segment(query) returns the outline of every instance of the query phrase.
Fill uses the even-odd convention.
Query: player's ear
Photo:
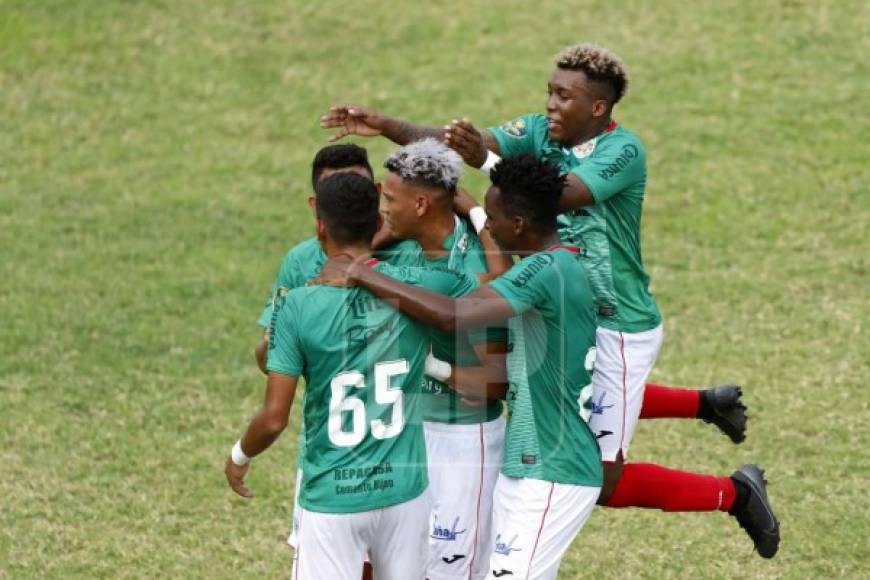
[[[424,196],[417,196],[415,203],[415,211],[417,216],[420,217],[424,215],[428,210],[430,204],[430,200]]]
[[[376,181],[375,184],[379,197],[380,196],[382,192],[382,188],[383,188],[382,182],[378,181]]]
[[[526,228],[528,223],[526,218],[522,216],[514,216],[512,219],[513,226],[513,230],[514,234],[518,237],[522,235]]]
[[[314,196],[308,196],[307,200],[309,207],[313,210],[315,209],[316,201]]]
[[[322,219],[318,218],[316,220],[316,229],[317,239],[322,242],[326,239],[327,235],[327,231],[325,223]]]
[[[592,113],[593,117],[600,118],[607,114],[609,106],[608,100],[602,99],[598,99],[593,102],[592,107]]]

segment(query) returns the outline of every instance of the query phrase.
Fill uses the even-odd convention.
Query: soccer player
[[[556,220],[564,179],[556,168],[529,155],[503,161],[492,172],[492,186],[485,195],[490,232],[504,252],[525,256],[507,272],[462,298],[454,299],[413,287],[363,269],[346,258],[331,259],[324,266],[320,279],[334,283],[357,283],[418,319],[446,332],[509,320],[508,393],[509,414],[502,468],[494,491],[494,546],[487,578],[510,577],[544,579],[555,578],[564,553],[589,516],[600,492],[602,470],[598,445],[586,422],[591,406],[591,364],[595,343],[595,313],[592,295],[577,247],[562,244],[558,236]],[[462,395],[483,396],[485,385],[456,383],[456,388]],[[457,369],[447,368],[445,374],[453,374]]]
[[[281,263],[274,283],[258,322],[259,326],[263,329],[261,338],[254,349],[255,358],[260,369],[266,374],[266,361],[268,349],[268,327],[273,314],[273,301],[279,288],[292,289],[305,285],[309,280],[315,277],[326,260],[326,256],[320,243],[316,236],[312,236],[290,249]],[[311,179],[312,191],[320,180],[337,173],[350,172],[358,174],[373,181],[374,175],[365,149],[353,144],[328,145],[317,152],[312,163]],[[315,198],[312,194],[308,199],[308,204],[314,210]]]
[[[432,509],[427,576],[429,580],[482,578],[486,575],[493,546],[491,528],[493,491],[501,464],[504,439],[504,423],[501,400],[506,388],[506,330],[503,326],[485,331],[450,333],[433,332],[433,356],[457,367],[460,381],[483,387],[475,397],[459,397],[448,385],[446,376],[436,376],[438,371],[428,372],[424,379],[425,404],[424,419]],[[382,214],[388,227],[396,238],[405,239],[396,246],[402,263],[432,269],[447,269],[463,273],[474,279],[485,279],[508,270],[512,263],[492,244],[492,252],[485,253],[484,245],[492,241],[487,231],[482,232],[480,239],[468,222],[454,214],[454,202],[463,164],[461,157],[438,140],[427,139],[406,145],[391,155],[384,164],[388,173],[382,185]]]
[[[427,493],[426,455],[421,416],[423,399],[420,392],[430,330],[401,314],[363,289],[307,286],[280,293],[269,341],[268,374],[265,402],[226,461],[225,472],[231,488],[244,498],[253,496],[244,483],[251,459],[269,447],[285,428],[300,375],[306,379],[303,416],[306,442],[302,465],[297,556],[294,567],[294,578],[356,578],[366,552],[380,578],[399,580],[424,578],[430,508]],[[371,260],[371,241],[379,225],[377,188],[370,179],[347,172],[321,180],[316,189],[317,237],[328,257],[344,256],[365,261],[368,267],[455,297],[471,290],[475,282],[455,272],[396,268]]]
[[[737,443],[744,439],[745,415],[738,386],[726,386],[702,391],[645,384],[664,338],[661,319],[641,258],[640,223],[646,180],[645,150],[638,137],[614,121],[611,113],[626,91],[627,75],[623,63],[610,50],[582,43],[560,53],[549,81],[546,114],[525,115],[481,133],[465,120],[453,123],[446,129],[420,127],[358,107],[339,105],[321,120],[324,127],[339,127],[334,139],[350,133],[365,135],[382,134],[396,141],[439,135],[472,166],[486,168],[500,155],[507,158],[528,153],[558,165],[567,176],[560,201],[559,231],[562,241],[581,247],[595,297],[598,316],[596,371],[593,376],[594,404],[591,425],[601,446],[606,478],[599,503],[612,507],[643,507],[674,511],[725,511],[732,514],[751,537],[759,554],[769,559],[778,551],[779,527],[768,500],[762,472],[757,466],[743,466],[730,477],[716,477],[671,469],[656,465],[625,462],[638,418],[697,417],[715,424]]]

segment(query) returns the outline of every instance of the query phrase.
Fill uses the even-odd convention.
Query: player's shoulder
[[[546,129],[546,116],[540,113],[529,113],[514,118],[494,128],[511,137],[521,139],[530,134],[536,133]]]
[[[645,147],[639,136],[633,131],[619,124],[615,128],[603,134],[599,139],[596,149],[602,153],[609,152],[616,150],[621,150],[621,152],[634,157],[645,157]]]
[[[399,266],[382,262],[380,262],[374,266],[376,270],[401,282],[421,287],[434,292],[454,296],[462,295],[477,287],[477,279],[458,271],[439,266]]]
[[[285,261],[289,260],[302,258],[304,259],[314,255],[319,255],[324,254],[323,249],[319,241],[316,237],[313,236],[306,239],[292,247],[285,256]]]

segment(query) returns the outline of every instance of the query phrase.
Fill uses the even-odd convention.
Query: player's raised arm
[[[400,145],[405,145],[411,142],[429,137],[444,141],[445,137],[445,128],[417,125],[400,119],[384,115],[370,108],[347,104],[335,104],[320,120],[320,126],[324,129],[339,129],[328,140],[336,141],[348,135],[355,135],[367,137],[381,135]]]
[[[459,120],[454,120],[446,127],[444,140],[452,149],[458,153],[469,166],[480,168],[485,164],[489,151],[499,156],[500,150],[498,142],[489,131],[479,131],[467,117]]]
[[[488,229],[486,229],[486,212],[464,189],[458,188],[454,200],[454,208],[456,213],[469,219],[475,229],[484,251],[487,269],[487,273],[478,275],[479,281],[483,283],[497,277],[510,269],[513,264],[510,256],[504,253],[495,241]]]

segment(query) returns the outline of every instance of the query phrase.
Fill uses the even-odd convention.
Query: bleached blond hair
[[[462,174],[463,160],[457,153],[439,141],[433,138],[426,138],[406,145],[388,157],[384,164],[385,168],[405,179],[424,183],[438,187],[442,187],[450,192],[454,192]]]
[[[590,81],[608,84],[613,92],[613,104],[619,102],[626,93],[629,82],[627,70],[622,60],[611,51],[601,46],[590,43],[580,43],[563,49],[556,57],[556,66],[565,69],[582,71]]]

